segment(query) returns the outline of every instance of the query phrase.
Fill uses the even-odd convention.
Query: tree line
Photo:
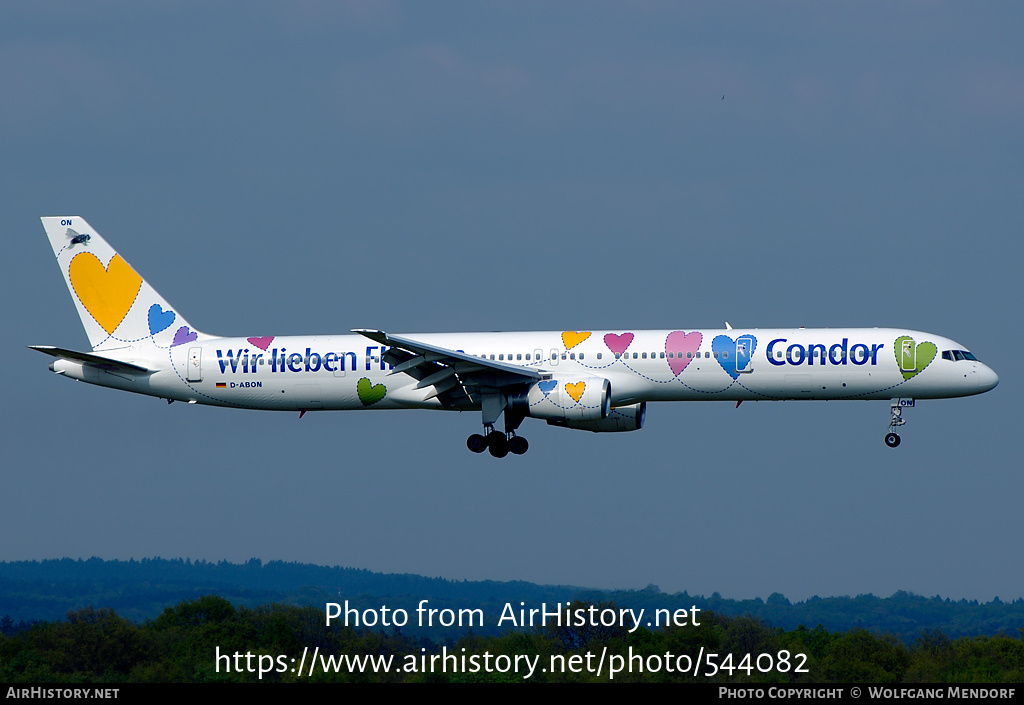
[[[622,627],[548,626],[484,635],[470,632],[441,643],[397,629],[377,630],[325,625],[324,611],[318,608],[272,604],[254,607],[236,606],[223,597],[208,595],[166,608],[157,618],[136,624],[108,608],[86,608],[69,612],[64,620],[31,623],[10,636],[0,636],[0,682],[275,682],[305,680],[329,682],[522,681],[522,674],[404,670],[341,669],[299,676],[290,668],[275,668],[263,674],[228,667],[214,654],[267,656],[266,662],[296,664],[305,650],[327,657],[344,654],[394,656],[396,664],[441,652],[461,655],[528,655],[547,665],[554,654],[569,657],[604,651],[605,655],[682,656],[715,653],[720,669],[714,675],[671,672],[665,669],[617,674],[615,682],[688,682],[865,683],[983,683],[1024,681],[1024,639],[1007,635],[951,638],[937,630],[923,631],[910,645],[897,637],[860,628],[830,632],[823,627],[782,629],[755,617],[702,612],[699,626],[627,629]],[[536,670],[530,680],[544,682],[608,681],[608,673]],[[760,673],[745,655],[771,654],[776,657],[786,652],[787,670]],[[795,668],[797,654],[805,654],[804,673]],[[599,607],[616,607],[607,601]]]

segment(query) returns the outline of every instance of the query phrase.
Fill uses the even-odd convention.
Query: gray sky
[[[302,561],[461,579],[525,580],[609,588],[659,587],[735,598],[909,592],[984,600],[1023,596],[1019,378],[1024,132],[1024,7],[1017,3],[229,3],[11,2],[0,7],[0,219],[9,249],[0,283],[4,306],[0,559],[171,557]],[[82,215],[196,328],[222,335],[335,333],[362,326],[392,331],[678,329],[736,326],[901,326],[959,340],[1000,373],[1000,387],[982,397],[921,403],[912,411],[899,450],[884,447],[888,404],[822,402],[653,404],[639,433],[597,435],[524,422],[530,454],[501,461],[467,452],[464,437],[479,430],[479,414],[410,412],[291,414],[188,407],[55,378],[29,343],[87,349],[87,341],[40,225],[40,215]]]

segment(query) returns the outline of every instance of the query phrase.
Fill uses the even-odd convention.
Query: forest
[[[136,624],[159,617],[166,607],[214,593],[236,605],[254,608],[272,603],[316,607],[346,599],[362,608],[379,607],[382,601],[393,607],[413,608],[423,598],[438,606],[481,609],[487,617],[485,629],[476,628],[476,634],[500,635],[496,620],[506,602],[534,604],[584,600],[596,603],[609,601],[626,608],[685,610],[693,606],[724,616],[750,616],[787,630],[819,624],[832,633],[860,629],[879,634],[892,634],[909,647],[925,632],[941,632],[951,638],[1007,635],[1017,638],[1024,623],[1024,599],[982,601],[917,595],[902,591],[886,597],[871,595],[815,597],[793,602],[777,592],[765,598],[733,599],[714,594],[665,593],[653,584],[637,590],[606,591],[576,586],[540,585],[519,581],[468,581],[404,574],[382,574],[359,569],[252,559],[243,563],[215,562],[157,558],[123,561],[88,559],[0,562],[0,631],[9,635],[35,621],[62,621],[67,613],[91,606],[109,608]],[[456,629],[440,632],[409,627],[405,633],[440,640],[460,637],[464,632]]]

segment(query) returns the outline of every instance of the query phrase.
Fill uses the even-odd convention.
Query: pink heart
[[[251,337],[247,338],[248,342],[264,351],[268,349],[274,339],[275,336],[267,336],[263,337]]]
[[[687,366],[701,345],[702,339],[702,334],[696,331],[689,333],[681,331],[673,331],[667,335],[665,349],[667,355],[670,351],[674,356],[667,358],[670,368],[675,376],[679,375]],[[691,354],[688,358],[687,353]]]
[[[620,335],[609,333],[604,336],[604,341],[607,347],[615,354],[620,355],[626,350],[634,338],[634,335],[631,331]]]

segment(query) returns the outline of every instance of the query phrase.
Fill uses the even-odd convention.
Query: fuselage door
[[[753,350],[756,344],[756,340],[751,335],[740,335],[736,341],[736,353],[735,368],[738,373],[747,373],[752,371],[750,364],[752,357]]]
[[[187,366],[187,373],[186,378],[188,382],[202,382],[201,361],[201,357],[202,347],[191,347],[189,350],[189,356]]]
[[[899,352],[900,368],[901,372],[916,372],[917,365],[916,358],[916,347],[915,342],[912,338],[906,337],[900,340],[901,346]]]

